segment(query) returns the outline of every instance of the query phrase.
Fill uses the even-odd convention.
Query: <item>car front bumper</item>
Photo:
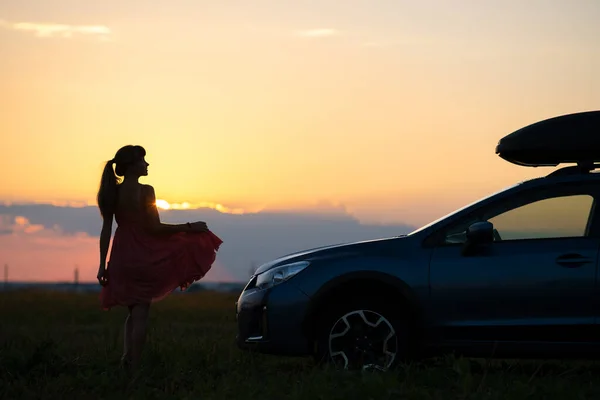
[[[263,290],[255,288],[243,291],[236,303],[236,316],[238,331],[236,338],[237,346],[243,350],[256,351],[260,353],[281,355],[300,356],[311,354],[310,346],[302,330],[302,324],[310,298],[288,281],[269,289]]]

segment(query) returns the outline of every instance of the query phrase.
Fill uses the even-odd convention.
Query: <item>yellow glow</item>
[[[231,208],[223,205],[219,203],[210,202],[188,203],[190,202],[176,203],[169,203],[168,201],[161,199],[156,199],[156,206],[161,209],[166,210],[182,210],[193,209],[208,208],[213,209],[222,213],[231,214],[235,214],[239,215],[248,213],[250,211],[240,208]],[[251,212],[256,212],[259,210],[255,210]]]
[[[168,210],[172,207],[171,206],[167,201],[161,199],[157,199],[155,204],[156,204],[157,207],[161,209]]]
[[[238,208],[230,208],[218,203],[206,202],[200,202],[202,203],[197,203],[193,205],[187,205],[191,208],[209,208],[213,209],[222,213],[233,214],[237,214],[239,215],[248,213],[244,209]]]
[[[84,1],[76,13],[58,3],[46,20],[43,8],[15,1],[0,27],[0,128],[3,152],[0,168],[0,202],[38,202],[50,200],[59,205],[94,204],[104,165],[123,144],[140,144],[146,148],[150,174],[141,181],[154,187],[158,197],[174,201],[157,203],[162,210],[208,207],[223,213],[244,214],[259,209],[300,209],[321,202],[341,204],[362,221],[425,223],[493,191],[551,170],[517,167],[499,159],[493,152],[500,137],[533,122],[561,114],[598,108],[600,101],[599,54],[597,48],[599,2],[574,2],[550,7],[542,13],[532,2],[517,2],[497,10],[471,1],[438,2],[435,14],[420,2],[387,2],[379,9],[366,2],[353,2],[353,12],[342,15],[325,2],[285,2],[269,0],[263,9],[245,1],[231,8],[226,2],[174,1],[168,12],[156,5],[135,9],[115,3],[101,13]],[[306,16],[317,15],[329,24],[320,26]],[[575,23],[579,28],[565,35],[560,32]],[[507,18],[514,22],[512,30],[504,29]],[[98,36],[109,34],[111,41],[100,41]],[[427,29],[417,22],[427,16]]]

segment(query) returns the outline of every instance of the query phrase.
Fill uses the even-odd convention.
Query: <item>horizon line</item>
[[[314,205],[307,205],[306,208],[298,207],[275,207],[271,208],[264,206],[251,208],[233,207],[226,206],[221,203],[211,202],[206,201],[194,203],[187,202],[175,203],[170,203],[163,199],[157,199],[155,204],[160,211],[177,211],[200,210],[211,210],[216,211],[222,214],[239,215],[249,215],[263,213],[284,213],[288,212],[305,213],[309,212],[321,213],[331,211],[330,209],[320,209]],[[25,200],[21,201],[4,200],[0,200],[0,206],[10,207],[15,206],[31,206],[40,205],[51,206],[59,208],[98,208],[96,202],[88,201],[59,201],[49,200],[29,201]],[[333,201],[330,206],[337,211],[349,215],[353,215],[345,206]]]
[[[90,280],[75,282],[71,280],[58,280],[54,281],[34,280],[10,280],[6,281],[1,281],[0,286],[8,284],[48,284],[52,285],[59,284],[65,284],[74,286],[79,285],[86,284],[84,285],[98,284],[97,281]],[[248,281],[208,281],[197,281],[191,284],[193,285],[198,284],[232,284],[239,285],[237,284],[245,285]]]

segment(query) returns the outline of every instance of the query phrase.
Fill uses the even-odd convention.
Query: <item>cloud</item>
[[[192,203],[187,202],[179,203],[170,203],[165,200],[161,199],[157,199],[156,204],[159,209],[168,210],[181,210],[196,209],[207,208],[215,210],[221,213],[232,214],[245,214],[257,211],[249,211],[242,208],[233,208],[225,206],[219,203],[210,202]]]
[[[45,38],[50,37],[71,38],[77,35],[83,35],[92,36],[104,41],[109,40],[112,34],[111,29],[103,25],[73,25],[50,23],[18,22],[9,22],[4,20],[0,20],[0,27],[13,30],[32,33],[39,37]]]
[[[260,264],[289,253],[325,245],[395,236],[412,231],[416,228],[407,224],[379,225],[363,224],[347,212],[343,205],[329,202],[318,202],[310,210],[275,210],[238,214],[223,213],[213,208],[160,210],[161,221],[168,223],[181,223],[200,220],[205,221],[225,242],[217,254],[218,268],[213,269],[206,280],[225,280],[246,281],[251,266]],[[21,269],[30,271],[27,276],[34,276],[36,263],[54,265],[56,276],[70,276],[74,263],[90,266],[84,276],[93,278],[98,256],[98,238],[102,222],[96,207],[59,207],[47,204],[0,204],[0,233],[0,252],[4,257],[3,262],[19,265]],[[44,280],[52,273],[48,270]]]
[[[317,29],[313,29],[303,30],[296,32],[296,36],[304,37],[309,38],[317,38],[326,37],[337,36],[341,34],[338,30],[330,28],[319,28]]]
[[[0,235],[9,235],[28,234],[32,234],[40,232],[45,229],[44,225],[40,224],[31,224],[28,218],[18,215],[14,216],[5,214],[0,214]]]
[[[50,215],[50,220],[54,219],[58,223],[33,224],[29,218],[22,215],[6,213],[7,209],[0,210],[0,253],[3,257],[0,261],[10,266],[10,281],[72,281],[74,268],[79,269],[79,278],[81,282],[94,282],[97,271],[99,258],[98,237],[79,231],[74,231],[72,224],[70,229],[64,229],[58,224],[63,222],[69,227],[69,220],[63,221],[56,219],[57,215]],[[235,282],[240,280],[233,275],[217,260],[203,280],[209,282]],[[76,218],[81,218],[82,214],[77,212],[75,208],[63,208],[67,211],[74,211]],[[41,219],[32,212],[32,219]],[[87,224],[95,222],[88,219]]]

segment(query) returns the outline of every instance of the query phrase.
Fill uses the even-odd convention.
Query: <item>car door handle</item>
[[[569,268],[576,268],[586,264],[592,263],[593,261],[591,258],[585,257],[579,254],[567,254],[557,257],[556,263],[564,267]]]

